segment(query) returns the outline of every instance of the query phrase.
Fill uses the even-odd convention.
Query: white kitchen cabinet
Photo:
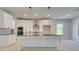
[[[11,34],[11,31],[9,30],[15,29],[15,24],[14,26],[15,21],[14,20],[14,16],[13,16],[10,14],[6,12],[1,9],[0,10],[0,47],[7,47],[9,44],[13,44],[15,39],[13,41],[13,39],[15,36]]]
[[[20,42],[19,45],[20,43],[22,47],[56,47],[57,45],[57,38],[56,37],[48,36],[18,36],[17,39],[19,40],[20,38]]]
[[[14,25],[15,22],[14,21],[14,16],[13,16],[10,14],[0,9],[0,28],[10,28],[14,29],[15,25],[14,27],[15,23]]]

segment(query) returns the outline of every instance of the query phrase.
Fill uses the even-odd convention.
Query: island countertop
[[[19,35],[22,36],[64,36],[62,35],[52,34],[50,35]]]

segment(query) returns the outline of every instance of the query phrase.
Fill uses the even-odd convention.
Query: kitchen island
[[[50,35],[36,36],[29,36],[23,35],[25,36],[17,36],[17,37],[19,44],[18,43],[19,47],[18,45],[19,48],[28,47],[57,47],[59,43],[57,42],[60,42],[63,35]]]

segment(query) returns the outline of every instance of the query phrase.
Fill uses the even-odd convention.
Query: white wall
[[[57,23],[62,24],[63,24],[63,36],[64,34],[63,39],[70,39],[70,20],[52,20],[54,21],[51,20],[52,25],[53,29],[53,30],[56,34],[56,24],[59,24]]]
[[[57,20],[51,23],[55,23],[53,24],[54,28],[55,33],[56,32],[56,28],[55,28],[57,23],[61,23],[64,24],[64,38],[62,39],[66,39],[79,41],[78,29],[79,19],[79,18],[75,18],[75,19],[61,20]]]
[[[76,18],[72,20],[71,23],[72,27],[71,25],[72,29],[71,27],[72,31],[72,34],[71,32],[72,36],[72,39],[78,41],[79,41],[78,29],[79,19],[79,18]]]

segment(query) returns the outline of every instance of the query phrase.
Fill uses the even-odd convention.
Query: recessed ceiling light
[[[70,16],[68,13],[67,16]]]
[[[38,16],[36,13],[35,16]]]
[[[48,13],[48,18],[50,16]]]
[[[24,16],[27,16],[25,13]]]

